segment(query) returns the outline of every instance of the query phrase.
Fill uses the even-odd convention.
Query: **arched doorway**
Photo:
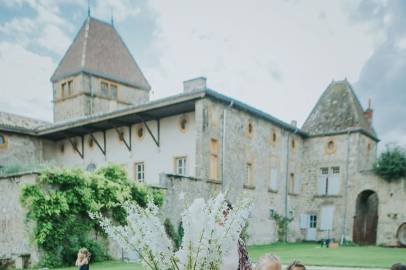
[[[377,231],[378,217],[378,206],[379,202],[377,192],[370,190],[364,190],[357,196],[356,203],[356,213],[354,218],[353,231],[353,241],[359,244],[364,245],[372,245],[376,244]]]

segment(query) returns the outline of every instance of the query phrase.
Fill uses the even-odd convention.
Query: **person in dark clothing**
[[[85,248],[81,248],[78,253],[77,258],[75,265],[75,266],[79,267],[79,270],[89,270],[89,266],[91,253]]]
[[[395,265],[394,263],[391,267],[391,270],[406,270],[406,266],[405,264],[397,263]]]

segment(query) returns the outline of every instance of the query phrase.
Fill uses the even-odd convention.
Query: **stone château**
[[[313,241],[329,238],[339,241],[346,239],[362,244],[406,245],[406,207],[400,207],[398,203],[406,200],[405,181],[389,183],[373,175],[370,170],[377,156],[378,136],[373,127],[373,111],[371,106],[364,110],[348,80],[331,81],[301,128],[293,122],[289,124],[242,102],[208,88],[204,77],[185,81],[183,92],[166,98],[149,101],[150,85],[113,25],[88,16],[51,78],[53,92],[54,122],[50,123],[0,111],[0,166],[5,168],[17,163],[29,167],[33,164],[49,163],[64,167],[79,167],[90,171],[109,162],[121,164],[131,179],[163,190],[165,194],[163,213],[175,223],[179,222],[182,204],[197,197],[206,197],[221,191],[228,191],[228,197],[232,202],[243,196],[252,197],[255,205],[249,224],[250,242],[258,244],[278,241],[277,226],[271,216],[273,212],[293,219],[288,228],[288,241],[308,240]],[[38,174],[33,167],[30,171],[2,176],[0,180],[0,257],[30,255],[33,261],[38,260],[38,254],[30,239],[30,226],[25,223],[25,211],[19,203],[19,194],[22,184],[35,182]]]

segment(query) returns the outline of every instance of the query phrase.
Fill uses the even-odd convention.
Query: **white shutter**
[[[294,180],[294,192],[295,194],[299,194],[301,191],[301,178],[298,174]]]
[[[278,173],[277,169],[271,169],[271,187],[270,185],[271,190],[276,191],[278,190]]]
[[[301,214],[300,217],[300,229],[307,229],[309,226],[309,222],[310,216],[307,214]]]
[[[326,176],[319,176],[318,179],[317,187],[318,193],[318,195],[325,195],[326,183]]]
[[[335,207],[331,205],[327,206],[323,206],[321,209],[321,215],[320,226],[320,230],[332,230],[333,226],[334,211]]]
[[[340,190],[340,183],[339,179],[340,179],[338,175],[333,176],[329,177],[328,190],[328,194],[331,195],[338,195]]]

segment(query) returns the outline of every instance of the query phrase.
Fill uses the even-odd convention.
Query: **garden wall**
[[[30,263],[37,263],[39,259],[39,254],[37,248],[30,237],[31,236],[32,224],[26,222],[26,212],[20,203],[20,197],[21,187],[26,184],[35,184],[38,174],[34,173],[21,173],[5,177],[0,177],[0,259],[11,259],[16,262],[16,267],[22,267],[22,259],[29,257]]]

